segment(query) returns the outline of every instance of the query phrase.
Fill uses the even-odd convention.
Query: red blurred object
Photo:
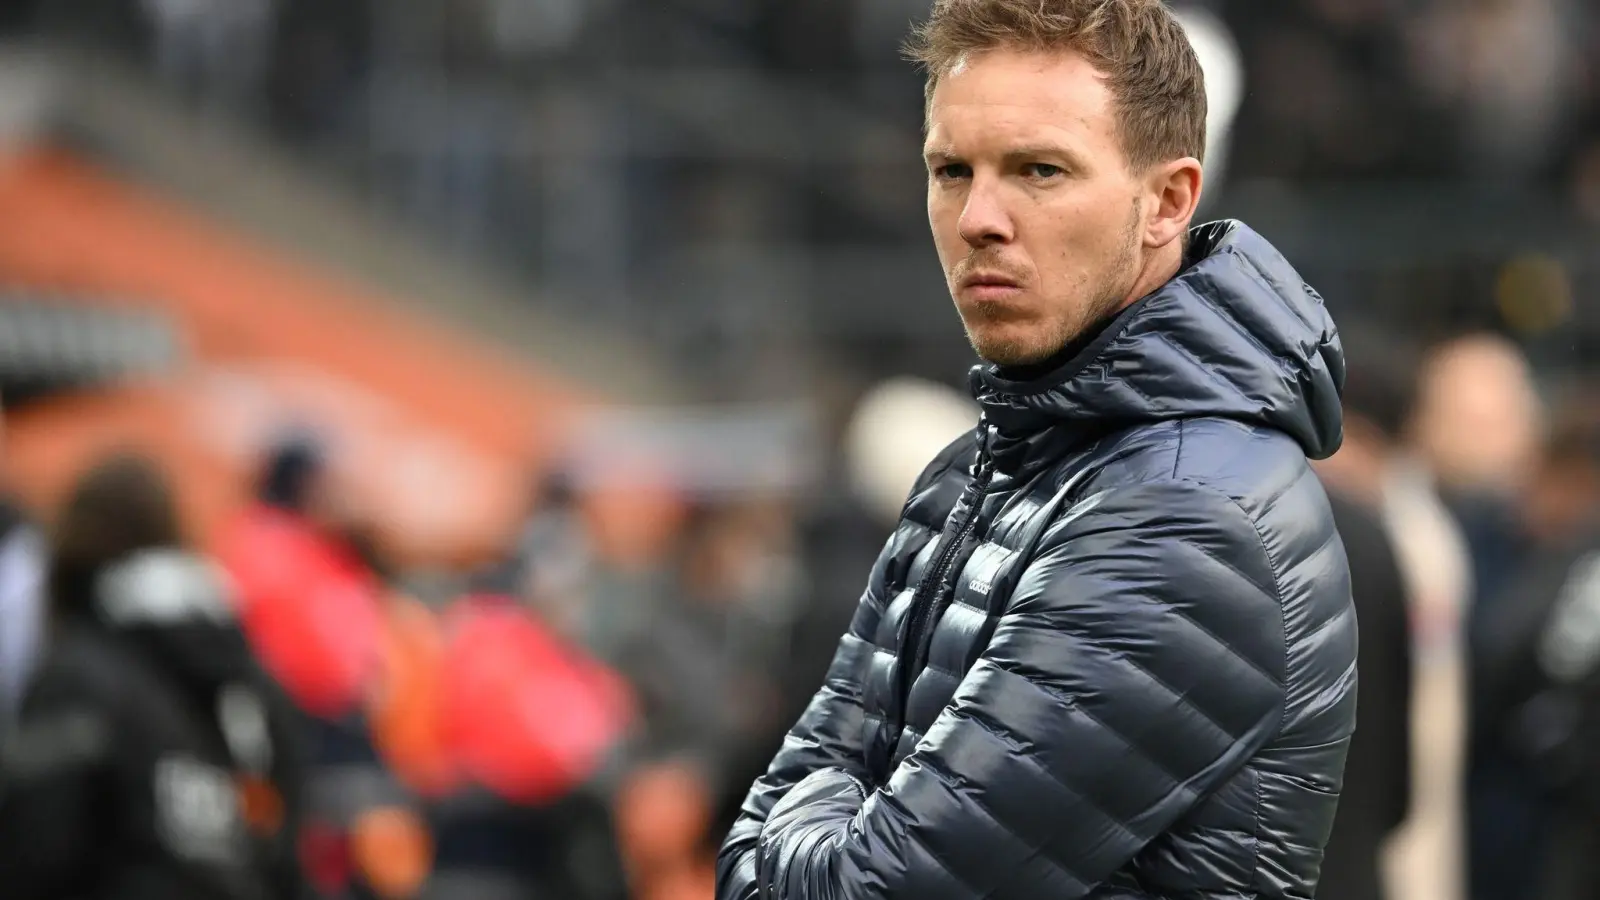
[[[337,829],[323,822],[310,822],[301,829],[298,847],[300,861],[307,878],[319,893],[329,896],[337,896],[347,888],[354,874],[354,861],[348,838]]]
[[[599,771],[607,753],[622,739],[632,720],[632,701],[620,677],[567,642],[508,599],[482,596],[463,599],[451,613],[442,682],[444,740],[463,771],[500,796],[520,803],[546,803],[570,792]]]
[[[379,583],[352,552],[295,514],[260,506],[251,509],[226,529],[218,544],[218,557],[233,579],[238,590],[244,629],[267,670],[305,711],[328,719],[340,717],[359,704],[380,667],[383,624]]]

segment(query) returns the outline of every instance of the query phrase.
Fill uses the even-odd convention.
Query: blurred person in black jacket
[[[295,851],[301,772],[286,700],[276,693],[250,655],[217,568],[187,547],[164,477],[152,465],[136,457],[118,456],[93,469],[71,494],[54,532],[47,583],[51,617],[48,649],[24,699],[17,727],[0,748],[0,883],[8,900],[67,898],[134,900],[237,900],[305,896]]]
[[[1522,503],[1522,527],[1532,549],[1526,563],[1511,577],[1486,618],[1471,670],[1474,683],[1471,743],[1480,795],[1495,804],[1479,808],[1501,817],[1488,823],[1500,834],[1523,835],[1526,843],[1511,842],[1482,860],[1487,843],[1474,848],[1476,867],[1495,867],[1494,893],[1474,893],[1495,900],[1563,900],[1593,897],[1600,888],[1600,525],[1595,514],[1600,502],[1600,426],[1572,422],[1556,430]]]
[[[1413,380],[1408,349],[1354,322],[1341,326],[1348,366],[1344,396],[1344,441],[1338,453],[1318,465],[1348,560],[1360,634],[1358,657],[1358,723],[1346,763],[1344,788],[1324,859],[1317,897],[1321,900],[1381,900],[1385,895],[1380,866],[1382,844],[1406,817],[1411,788],[1412,644],[1407,591],[1383,510],[1393,455],[1410,413]]]

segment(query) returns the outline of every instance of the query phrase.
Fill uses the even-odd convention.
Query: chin
[[[969,340],[974,350],[980,358],[995,365],[1009,367],[1033,365],[1049,359],[1055,351],[1043,342],[1023,336],[1008,334],[991,334],[969,331]]]

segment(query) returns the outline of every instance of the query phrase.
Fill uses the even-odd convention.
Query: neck
[[[1036,363],[1000,367],[1001,374],[1009,380],[1030,381],[1050,373],[1071,360],[1101,334],[1117,315],[1139,300],[1159,289],[1179,273],[1186,263],[1181,245],[1177,241],[1160,249],[1146,258],[1128,294],[1118,303],[1071,341],[1045,359]]]
[[[1190,260],[1186,260],[1182,240],[1176,240],[1148,254],[1128,294],[1114,312],[1118,312],[1159,289],[1178,275]]]

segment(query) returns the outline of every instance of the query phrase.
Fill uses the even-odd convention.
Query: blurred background
[[[0,485],[0,686],[10,730],[51,647],[51,559],[73,532],[62,506],[97,464],[133,453],[163,478],[190,550],[221,566],[253,659],[285,694],[304,766],[280,788],[304,799],[285,823],[305,897],[709,899],[712,857],[742,798],[817,685],[912,479],[941,446],[977,420],[961,386],[971,362],[925,229],[921,78],[897,49],[929,0],[12,0],[0,4]],[[1342,507],[1362,623],[1362,719],[1321,896],[1457,900],[1600,897],[1600,370],[1600,7],[1586,0],[1196,0],[1175,3],[1206,68],[1212,115],[1205,218],[1240,217],[1276,243],[1329,302],[1351,358],[1347,447],[1321,470]],[[0,785],[30,777],[18,751],[0,754]]]

